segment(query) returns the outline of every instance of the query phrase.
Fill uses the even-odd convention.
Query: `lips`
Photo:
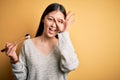
[[[50,27],[49,29],[49,33],[53,34],[56,33],[57,29],[56,31],[56,28],[54,28]]]

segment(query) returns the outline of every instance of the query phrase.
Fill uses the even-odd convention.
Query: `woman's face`
[[[64,17],[63,13],[58,10],[54,11],[53,11],[46,15],[43,21],[44,25],[44,29],[43,34],[47,35],[49,37],[55,37],[57,34],[58,33],[62,30],[63,30],[64,26]]]

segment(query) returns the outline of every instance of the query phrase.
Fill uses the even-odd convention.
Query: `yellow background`
[[[13,42],[22,38],[26,33],[30,33],[33,37],[35,34],[39,24],[40,17],[47,5],[54,2],[58,2],[64,5],[67,10],[67,11],[71,11],[75,13],[75,21],[71,26],[69,31],[70,31],[71,38],[77,54],[80,61],[80,65],[79,65],[78,69],[77,69],[69,74],[69,80],[120,80],[120,0],[0,0],[0,49],[4,48],[5,42]],[[12,76],[11,66],[9,62],[9,58],[4,54],[0,52],[0,80],[13,80],[13,74]]]

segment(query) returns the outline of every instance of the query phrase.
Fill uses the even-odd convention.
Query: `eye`
[[[59,23],[63,24],[64,23],[63,20],[58,20]]]
[[[49,17],[48,18],[49,21],[53,21],[53,18]]]

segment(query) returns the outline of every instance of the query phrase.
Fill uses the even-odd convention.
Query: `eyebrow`
[[[63,20],[64,22],[64,18],[58,18],[59,20]],[[49,15],[47,16],[50,17],[55,18],[53,16]]]

